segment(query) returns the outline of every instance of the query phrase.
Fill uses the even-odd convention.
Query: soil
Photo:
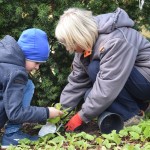
[[[99,129],[96,121],[93,121],[87,124],[82,125],[82,126],[75,131],[75,132],[79,133],[77,132],[85,132],[89,134],[99,136],[100,134],[100,130]],[[24,124],[23,127],[23,131],[31,135],[37,135],[39,131],[39,129],[32,129],[38,124],[32,124],[26,123],[28,124]],[[63,132],[62,133],[63,135]]]
[[[99,136],[100,134],[100,130],[99,129],[96,121],[94,122],[95,121],[91,122],[82,126],[80,130],[76,131],[78,132],[82,132],[82,131],[90,134],[93,135]]]
[[[100,131],[99,129],[96,121],[93,121],[87,124],[82,125],[82,126],[75,131],[76,132],[83,132],[81,131],[88,133],[92,135],[96,135],[98,136],[100,135]],[[23,124],[23,126],[22,130],[27,133],[31,135],[37,135],[39,131],[39,129],[32,129],[37,125],[39,124],[24,123],[26,124]],[[4,129],[1,129],[0,133],[0,137],[1,137],[4,131]]]
[[[76,131],[75,132],[77,133],[82,132],[82,131],[92,135],[100,136],[100,131],[99,129],[96,121],[93,121],[87,124],[85,124]],[[32,129],[38,124],[25,123],[27,124],[23,124],[23,129],[22,127],[23,132],[27,133],[31,135],[38,135],[39,129]],[[1,138],[4,132],[4,129],[1,129],[0,134],[0,140],[1,142]],[[60,133],[63,135],[65,132]],[[0,148],[0,150],[4,150],[2,149]]]

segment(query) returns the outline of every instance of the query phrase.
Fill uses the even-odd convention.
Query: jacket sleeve
[[[61,94],[60,98],[60,102],[63,106],[65,108],[72,108],[72,109],[76,107],[83,97],[88,88],[92,87],[91,82],[85,70],[81,65],[80,63],[80,59],[79,54],[75,54],[75,56],[72,65],[73,69],[69,76],[68,77],[68,83],[65,87]]]
[[[130,74],[135,62],[136,56],[138,52],[138,50],[131,44],[125,40],[123,39],[116,38],[109,40],[104,46],[104,48],[107,52],[101,60],[100,63],[100,69],[97,76],[96,80],[91,91],[87,97],[84,104],[83,103],[82,108],[79,113],[84,122],[88,122],[95,117],[96,117],[106,109],[109,107],[119,94],[122,89],[124,86]]]
[[[25,88],[28,78],[26,72],[22,70],[16,71],[18,70],[13,70],[15,71],[11,72],[8,78],[8,82],[6,83],[5,84],[5,90],[3,96],[4,105],[7,116],[10,121],[18,123],[31,122],[46,122],[47,118],[46,108],[42,107],[29,106],[29,107],[24,108],[22,107],[23,93],[23,89]]]

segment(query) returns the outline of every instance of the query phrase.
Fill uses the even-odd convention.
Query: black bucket
[[[121,116],[115,113],[107,112],[105,112],[101,114],[98,119],[98,125],[101,132],[102,133],[108,134],[111,133],[112,130],[116,130],[117,134],[122,128],[123,130],[124,122]]]

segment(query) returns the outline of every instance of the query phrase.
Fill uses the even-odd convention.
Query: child
[[[29,106],[34,92],[34,85],[31,80],[28,79],[28,73],[34,70],[38,70],[41,63],[44,63],[48,59],[50,51],[48,40],[47,36],[45,32],[39,29],[35,28],[24,30],[19,39],[17,43],[14,38],[8,35],[5,36],[0,42],[0,128],[4,127],[4,126],[7,121],[4,134],[2,138],[2,148],[5,148],[11,144],[13,145],[17,145],[19,140],[22,139],[27,138],[31,140],[36,140],[39,138],[36,136],[31,136],[20,131],[21,125],[22,123],[27,122],[33,123],[36,122],[45,122],[49,118],[53,118],[62,115],[62,112],[58,110],[53,107],[41,107]]]

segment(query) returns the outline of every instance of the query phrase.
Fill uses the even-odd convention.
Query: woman
[[[150,42],[143,37],[140,33],[132,28],[134,24],[133,20],[129,18],[128,14],[122,8],[117,8],[115,12],[96,16],[93,16],[91,11],[89,11],[77,8],[70,8],[61,16],[56,29],[55,34],[58,41],[64,45],[69,52],[75,52],[75,56],[73,62],[73,69],[68,78],[68,83],[62,92],[60,99],[61,104],[66,108],[68,107],[75,108],[85,95],[85,100],[80,111],[74,116],[71,119],[66,125],[67,130],[72,131],[84,123],[88,123],[92,119],[100,115],[105,110],[121,115],[124,120],[125,126],[136,124],[140,123],[140,119],[144,117],[144,112],[141,110],[146,110],[148,106],[148,101],[150,97]]]

